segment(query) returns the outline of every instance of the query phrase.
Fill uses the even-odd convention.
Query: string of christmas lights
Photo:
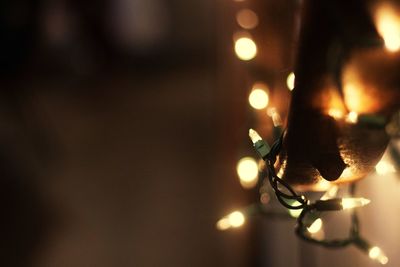
[[[277,198],[282,205],[288,209],[293,210],[301,210],[300,214],[297,218],[296,234],[304,240],[312,243],[326,247],[332,247],[336,248],[345,247],[352,244],[368,254],[370,258],[376,260],[382,264],[386,264],[388,259],[381,249],[375,246],[371,246],[364,238],[360,236],[359,228],[359,222],[356,211],[354,209],[369,204],[370,200],[363,198],[354,198],[356,186],[353,182],[350,188],[350,198],[331,198],[324,196],[319,200],[312,202],[305,197],[307,196],[297,194],[293,188],[276,174],[274,165],[278,154],[282,145],[283,133],[270,149],[268,143],[263,140],[255,130],[249,129],[249,135],[257,152],[265,162],[268,170],[267,174],[270,184],[274,191]],[[334,239],[330,240],[313,238],[310,234],[314,233],[321,228],[322,222],[320,218],[321,213],[325,212],[345,210],[347,209],[353,209],[351,216],[352,220],[351,228],[348,237],[343,239]]]
[[[320,199],[312,201],[305,196],[296,192],[285,180],[281,179],[280,172],[276,173],[274,165],[282,145],[283,135],[283,122],[276,108],[270,107],[269,86],[264,82],[257,82],[252,85],[248,100],[251,107],[258,112],[266,112],[273,124],[273,130],[272,135],[276,141],[272,146],[262,139],[258,133],[251,129],[249,135],[256,150],[265,164],[265,168],[259,174],[259,167],[255,159],[250,157],[244,157],[238,162],[237,171],[241,185],[245,188],[251,188],[260,183],[260,203],[256,203],[226,215],[217,222],[217,229],[222,230],[241,227],[251,216],[261,215],[271,219],[296,219],[296,226],[295,233],[302,239],[317,245],[332,248],[339,248],[353,245],[365,253],[372,259],[382,264],[387,264],[388,258],[379,247],[371,245],[360,233],[360,223],[356,209],[368,204],[370,200],[360,197],[356,197],[356,185],[351,183],[348,197],[337,198],[338,186],[332,185]],[[250,31],[256,28],[260,21],[256,12],[248,8],[238,10],[236,17],[237,24],[243,29],[234,34],[234,51],[238,59],[247,64],[256,58],[260,49]],[[351,111],[347,114],[333,108],[327,114],[337,120],[343,120],[347,123],[372,128],[385,128],[388,135],[393,139],[400,138],[400,112],[396,112],[390,121],[378,114],[359,114]],[[327,212],[340,211],[350,209],[351,222],[348,237],[340,239],[325,239],[318,235],[323,226],[322,215]],[[391,163],[390,159],[384,157],[376,166],[376,174],[383,175],[395,172],[400,166],[400,154],[398,148],[391,142],[388,149],[391,158],[396,166]],[[382,33],[385,48],[389,51],[396,51],[400,49],[400,40],[393,40],[381,24],[378,30]],[[280,204],[285,207],[285,211],[275,210],[268,206],[270,198],[268,192],[268,184],[272,190]],[[295,89],[295,74],[291,71],[286,78],[286,85],[290,92]],[[259,68],[253,66],[250,70]],[[253,65],[258,63],[252,61]]]

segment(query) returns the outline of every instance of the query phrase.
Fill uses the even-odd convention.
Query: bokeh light
[[[246,61],[253,59],[256,56],[257,52],[257,47],[254,41],[249,37],[241,37],[235,41],[234,49],[236,54],[239,59]]]
[[[243,28],[246,29],[251,29],[255,28],[258,24],[258,18],[257,14],[253,11],[249,9],[241,9],[236,15],[236,20],[239,25]]]
[[[228,218],[230,225],[235,228],[242,226],[245,222],[245,217],[242,212],[238,211],[235,211],[230,214],[229,214],[227,218]]]
[[[396,170],[395,168],[391,163],[384,159],[382,159],[375,167],[375,169],[378,175],[385,175],[396,172]]]
[[[238,161],[236,169],[240,180],[241,185],[245,188],[252,188],[257,184],[258,176],[258,165],[255,159],[250,157],[245,157],[241,159]]]
[[[398,14],[394,8],[386,3],[381,5],[376,9],[375,16],[375,21],[376,27],[378,32],[384,40],[384,44],[386,49],[391,52],[399,51],[400,47],[400,18]]]
[[[267,92],[268,88],[265,84],[261,83],[257,83],[255,84],[254,84],[251,92],[248,99],[249,100],[249,104],[255,109],[264,109],[268,106],[269,100],[269,96]]]
[[[292,91],[294,89],[295,83],[295,75],[292,71],[287,77],[286,84],[289,90]]]
[[[309,233],[314,234],[321,230],[322,228],[323,223],[321,219],[319,218],[315,220],[307,229]]]

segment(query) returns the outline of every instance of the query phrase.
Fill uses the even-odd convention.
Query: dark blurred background
[[[91,1],[61,0],[47,1],[6,0],[0,2],[0,62],[1,72],[0,139],[1,197],[3,205],[0,258],[1,266],[246,266],[249,260],[249,238],[245,230],[226,234],[215,231],[215,222],[228,209],[245,202],[246,195],[233,177],[235,156],[230,142],[237,142],[242,136],[233,136],[228,132],[236,126],[232,105],[241,98],[235,94],[234,80],[224,81],[219,67],[233,60],[230,39],[223,41],[230,33],[223,22],[230,13],[231,3],[214,1],[150,0],[109,0]]]

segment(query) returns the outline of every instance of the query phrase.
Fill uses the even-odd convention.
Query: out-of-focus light
[[[284,174],[284,168],[281,167],[278,172],[277,175],[279,178],[282,178]]]
[[[254,41],[249,37],[241,37],[235,41],[234,49],[236,54],[239,59],[246,61],[253,59],[256,56],[257,52],[257,47]]]
[[[249,9],[242,9],[236,14],[236,18],[237,22],[242,28],[247,29],[251,29],[255,28],[258,24],[258,18],[257,14],[253,11]]]
[[[240,180],[241,185],[245,188],[252,188],[257,184],[258,176],[258,165],[255,159],[254,159],[250,157],[245,157],[241,159],[238,161],[236,169]]]
[[[396,170],[394,166],[386,160],[382,159],[375,167],[375,169],[378,175],[385,175],[387,174],[396,172]]]
[[[264,84],[259,83],[255,83],[253,87],[248,99],[249,100],[249,104],[255,109],[263,109],[267,107],[269,102],[269,97],[267,92],[266,91],[268,87]]]
[[[312,186],[312,189],[315,191],[327,191],[330,187],[331,189],[332,183],[324,179],[322,179],[317,182],[317,183]],[[306,190],[305,187],[302,189],[299,187],[301,190]]]
[[[238,211],[235,211],[230,214],[229,214],[227,218],[228,218],[230,225],[235,228],[242,226],[245,222],[245,217],[242,212]]]
[[[312,234],[314,234],[321,230],[322,228],[323,223],[321,219],[320,218],[316,219],[309,227],[307,227],[308,232]]]
[[[220,219],[217,223],[216,225],[217,229],[223,231],[228,229],[232,226],[231,225],[229,222],[228,218],[224,217],[225,218]]]
[[[302,209],[288,209],[288,212],[291,217],[295,218],[299,217],[302,211]],[[287,200],[288,204],[292,206],[298,206],[302,204],[296,200]]]
[[[320,199],[323,200],[332,199],[336,197],[337,195],[337,191],[338,193],[339,187],[336,185],[332,185],[324,194]]]
[[[366,205],[370,203],[370,201],[369,199],[361,198],[343,198],[342,201],[342,209],[350,209],[358,207],[361,207]]]
[[[400,18],[395,9],[391,5],[387,4],[382,4],[376,9],[375,16],[375,21],[376,27],[378,32],[384,40],[384,44],[386,49],[391,52],[397,52],[400,48]]]
[[[300,215],[302,211],[302,209],[289,209],[289,213],[291,217],[296,218],[298,218]]]
[[[351,113],[350,111],[346,117],[346,121],[349,123],[350,123],[354,124],[358,122],[358,113],[354,111],[351,111]]]
[[[379,247],[375,246],[370,249],[368,254],[371,259],[376,260],[383,265],[387,264],[388,263],[388,259],[387,257]]]
[[[241,226],[245,223],[245,217],[243,213],[239,211],[235,211],[227,215],[222,218],[216,223],[216,227],[217,229],[222,231],[226,230],[230,228],[237,228]]]
[[[338,109],[332,108],[328,110],[328,112],[329,116],[334,117],[332,118],[339,120],[337,119],[342,119],[344,116],[343,111],[342,111]]]
[[[359,111],[363,110],[362,106],[363,106],[362,100],[365,100],[365,98],[362,94],[362,90],[353,82],[347,82],[343,85],[343,89],[345,96],[345,101],[347,106],[350,110]]]
[[[289,90],[292,91],[294,89],[295,81],[295,75],[292,71],[287,77],[286,84]]]
[[[282,126],[283,123],[282,122],[281,116],[280,116],[275,107],[270,107],[272,108],[268,108],[267,113],[268,116],[272,118],[273,123],[275,127],[280,126]]]
[[[260,197],[260,202],[263,204],[268,204],[270,200],[270,197],[268,193],[262,193]]]

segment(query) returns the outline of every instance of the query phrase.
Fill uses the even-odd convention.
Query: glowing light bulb
[[[377,9],[375,13],[375,22],[378,33],[380,34],[384,41],[385,48],[391,52],[397,52],[400,48],[400,18],[395,9],[391,5],[387,4],[381,4]]]
[[[255,28],[258,24],[258,18],[257,14],[253,11],[249,9],[242,9],[237,13],[236,18],[237,23],[243,28],[246,29],[251,29]]]
[[[257,184],[258,178],[258,165],[255,159],[254,159],[250,157],[245,157],[241,159],[238,161],[236,169],[240,180],[241,185],[245,188],[252,188]]]
[[[366,205],[370,203],[370,201],[369,199],[361,198],[343,198],[341,203],[343,211],[345,209],[350,209],[358,207],[361,207]]]
[[[294,218],[298,218],[300,215],[302,211],[302,209],[288,209],[288,212],[290,216]],[[287,200],[286,202],[291,206],[299,206],[302,204],[296,200]]]
[[[388,263],[388,259],[387,257],[379,247],[375,246],[369,250],[368,254],[371,259],[376,260],[382,264],[383,265],[387,264]]]
[[[225,217],[221,219],[217,222],[216,227],[219,230],[223,231],[228,229],[232,227],[231,226],[229,222],[228,218]]]
[[[295,75],[292,71],[287,77],[286,84],[289,90],[292,91],[294,89],[295,83]]]
[[[330,116],[337,120],[340,119],[342,119],[344,116],[343,111],[342,111],[338,109],[332,108],[328,110],[328,112],[329,116]]]
[[[350,111],[352,112],[349,112],[346,118],[346,120],[349,124],[350,123],[354,124],[358,122],[358,113],[354,111]]]
[[[249,129],[249,136],[253,144],[254,144],[259,141],[262,141],[262,139],[260,135],[254,130],[253,129]]]
[[[302,209],[289,209],[289,211],[288,211],[291,217],[296,218],[298,218],[300,215],[302,211]]]
[[[234,49],[236,54],[239,59],[246,61],[253,59],[256,56],[257,52],[257,47],[254,41],[249,37],[241,37],[235,41]]]
[[[283,124],[282,121],[281,117],[277,111],[275,107],[270,107],[272,108],[268,108],[267,113],[267,115],[271,117],[274,125],[275,127],[280,126]]]
[[[396,172],[396,170],[394,166],[386,160],[382,159],[375,167],[375,169],[378,175],[387,175],[387,174]]]
[[[236,228],[242,226],[245,222],[245,217],[242,212],[238,211],[235,211],[230,214],[229,213],[228,217],[227,217],[231,226],[232,227]]]
[[[323,223],[321,219],[320,218],[316,219],[309,227],[307,227],[308,232],[312,234],[314,234],[318,232],[322,229]]]
[[[248,99],[251,106],[255,109],[262,109],[266,108],[269,102],[269,97],[266,91],[260,88],[254,87],[250,94]]]
[[[261,158],[264,159],[268,155],[270,151],[270,147],[268,143],[263,140],[257,132],[252,129],[250,129],[249,132],[249,136],[251,140],[253,143],[255,149]]]
[[[217,229],[222,231],[227,230],[231,228],[237,228],[241,226],[245,223],[245,217],[243,213],[239,211],[235,211],[227,215],[222,218],[216,223],[216,227]]]
[[[335,198],[339,189],[340,188],[336,185],[332,185],[324,194],[320,199],[323,200],[331,199]]]

